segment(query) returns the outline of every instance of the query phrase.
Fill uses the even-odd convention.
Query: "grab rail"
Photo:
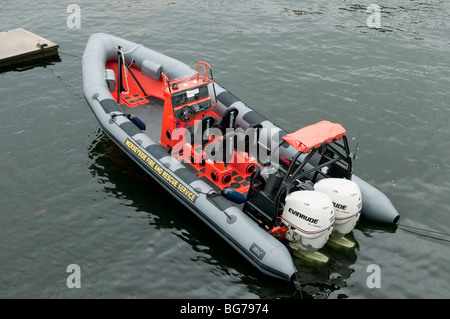
[[[216,93],[213,76],[212,69],[210,65],[206,62],[201,61],[197,63],[197,79],[198,79],[200,72],[200,65],[203,65],[204,67],[204,73],[205,81],[208,82],[208,80],[212,83],[214,94],[214,100],[215,104],[212,104],[214,107],[217,106],[217,98]],[[207,73],[208,67],[210,71],[210,78],[208,78]]]

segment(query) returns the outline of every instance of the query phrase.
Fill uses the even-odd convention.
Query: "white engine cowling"
[[[359,186],[355,182],[346,179],[332,178],[319,180],[314,186],[314,190],[328,195],[332,200],[335,211],[335,215],[334,232],[341,235],[344,235],[352,231],[360,216],[362,206],[361,193]]]
[[[321,192],[306,190],[302,190],[291,193],[286,197],[284,210],[281,216],[283,222],[290,228],[285,237],[290,241],[300,243],[306,248],[314,250],[322,248],[324,246],[332,232],[335,215],[332,201],[329,196]]]

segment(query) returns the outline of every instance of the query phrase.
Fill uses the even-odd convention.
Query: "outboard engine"
[[[335,218],[333,235],[344,235],[350,233],[356,224],[360,216],[362,205],[361,192],[358,185],[354,182],[346,179],[332,178],[319,180],[314,186],[314,190],[328,195],[332,200],[335,211]]]
[[[283,223],[287,225],[289,229],[286,233],[286,239],[291,242],[291,247],[304,250],[314,251],[323,247],[332,233],[335,216],[333,204],[329,196],[321,192],[309,190],[302,190],[291,193],[286,197],[284,210],[281,216]]]

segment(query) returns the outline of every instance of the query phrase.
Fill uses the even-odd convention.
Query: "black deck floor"
[[[147,97],[148,102],[137,106],[130,107],[124,103],[120,104],[120,107],[125,114],[131,114],[136,116],[145,123],[146,127],[145,133],[155,141],[157,142],[160,140],[161,134],[162,121],[163,115],[164,101],[158,98],[152,97]]]

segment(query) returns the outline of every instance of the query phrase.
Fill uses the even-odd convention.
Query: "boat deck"
[[[155,141],[159,141],[161,137],[161,131],[163,115],[164,101],[158,98],[154,97],[144,97],[148,102],[143,103],[135,106],[130,106],[126,103],[121,103],[119,106],[125,114],[131,114],[136,116],[145,123],[146,127],[145,133],[149,136]],[[130,96],[130,98],[139,98],[141,97],[136,97]],[[128,96],[124,96],[122,99],[126,98]]]

